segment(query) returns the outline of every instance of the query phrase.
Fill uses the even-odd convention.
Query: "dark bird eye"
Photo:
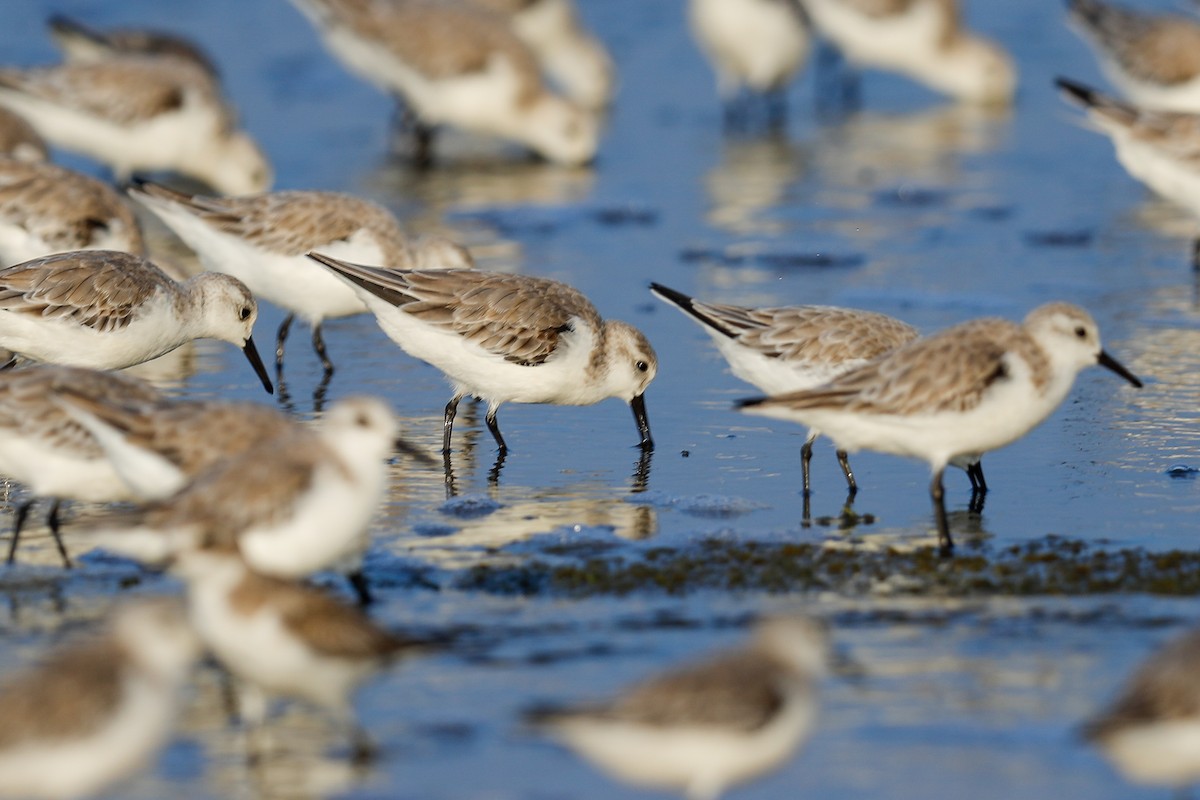
[[[638,371],[642,372],[646,372],[648,370],[649,366],[647,362],[643,360],[638,360],[635,365]]]
[[[359,427],[366,428],[370,427],[370,418],[365,414],[361,413],[356,416],[355,421],[355,425]]]
[[[1074,331],[1076,336],[1081,339],[1086,337],[1086,329],[1082,326],[1077,326]]]
[[[248,319],[251,313],[251,309],[248,307],[243,307],[240,311],[239,316],[242,321]]]

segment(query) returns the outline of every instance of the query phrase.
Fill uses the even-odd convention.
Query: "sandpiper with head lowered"
[[[41,663],[0,682],[0,708],[4,708],[4,725],[0,727],[0,797],[40,798],[62,800],[94,795],[137,772],[168,740],[192,665],[200,654],[200,645],[177,601],[162,600],[132,602],[115,610],[103,633],[73,641],[48,655]]]
[[[486,423],[503,456],[508,450],[496,420],[496,409],[505,402],[588,406],[613,396],[631,405],[645,451],[653,448],[643,394],[657,373],[656,354],[642,332],[623,321],[603,320],[591,302],[574,288],[546,278],[471,270],[439,271],[392,270],[348,263],[314,252],[310,256],[347,281],[370,308],[384,332],[407,353],[439,368],[454,386],[454,395],[445,408],[443,452],[448,458],[454,417],[461,398],[472,395],[487,403]]]
[[[327,374],[333,371],[321,333],[322,320],[367,312],[367,307],[347,284],[304,256],[313,250],[356,262],[388,264],[400,268],[443,269],[473,267],[473,261],[466,249],[438,235],[411,240],[388,209],[348,194],[312,191],[288,191],[228,198],[184,194],[153,183],[135,180],[128,192],[152,211],[195,251],[206,269],[235,276],[256,295],[289,311],[280,328],[276,346],[277,374],[281,373],[284,341],[295,315],[312,326],[312,342]]]
[[[92,250],[66,252],[36,259],[0,270],[0,346],[35,361],[103,369],[120,369],[145,362],[200,337],[231,342],[242,349],[268,393],[273,389],[250,334],[257,316],[257,304],[247,287],[231,276],[206,271],[183,283],[173,280],[148,260],[120,251]]]
[[[940,545],[947,553],[953,545],[946,517],[942,477],[945,467],[954,460],[979,460],[983,454],[1018,440],[1044,420],[1061,404],[1082,368],[1099,363],[1140,388],[1141,382],[1102,349],[1097,324],[1083,308],[1055,301],[1032,310],[1021,324],[992,318],[966,322],[901,347],[814,389],[741,401],[737,406],[746,412],[806,424],[831,437],[838,447],[849,452],[865,449],[924,459],[934,473],[930,487]]]
[[[833,43],[852,64],[900,73],[963,102],[986,105],[1005,105],[1011,103],[1016,89],[1017,78],[1013,58],[997,44],[968,30],[963,23],[959,0],[801,0],[818,33]]]
[[[222,193],[239,194],[266,190],[272,181],[269,164],[251,137],[237,127],[234,116],[211,77],[195,64],[175,57],[123,56],[90,63],[70,63],[45,67],[0,70],[0,104],[24,116],[49,143],[82,154],[106,164],[121,181],[135,171],[169,170],[200,180]]]
[[[579,107],[554,93],[544,82],[536,57],[511,29],[505,17],[459,0],[392,0],[383,3],[366,0],[292,0],[318,28],[327,47],[351,70],[402,100],[415,118],[415,161],[421,166],[430,162],[433,128],[447,125],[520,143],[549,160],[569,166],[589,163],[597,151],[599,128],[595,113]]]
[[[810,619],[782,616],[760,623],[747,645],[665,673],[633,686],[610,701],[575,707],[534,709],[527,714],[530,721],[615,777],[636,785],[679,792],[690,800],[714,800],[732,786],[779,767],[811,733],[817,714],[817,682],[826,672],[830,644],[823,628]]]

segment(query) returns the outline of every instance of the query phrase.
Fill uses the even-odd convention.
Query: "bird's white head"
[[[255,141],[245,131],[231,130],[225,135],[212,140],[211,150],[197,171],[197,176],[209,184],[218,192],[228,195],[240,195],[264,192],[272,186],[273,174],[269,162]]]
[[[523,116],[520,134],[521,140],[543,157],[551,161],[568,166],[582,166],[592,161],[598,148],[599,124],[595,115],[547,91],[532,102]]]
[[[1011,56],[997,44],[981,37],[965,35],[950,46],[946,54],[946,60],[937,66],[934,74],[927,76],[930,81],[939,88],[962,101],[979,105],[1002,106],[1011,103],[1017,88],[1017,72]]]

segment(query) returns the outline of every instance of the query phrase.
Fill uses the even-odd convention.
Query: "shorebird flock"
[[[275,696],[307,701],[344,728],[354,760],[370,761],[376,749],[354,714],[353,693],[372,673],[397,659],[454,647],[453,637],[388,630],[366,613],[375,596],[363,558],[372,524],[388,490],[388,460],[409,457],[451,479],[456,411],[465,398],[480,401],[501,462],[509,450],[496,415],[504,403],[590,406],[615,397],[630,406],[642,452],[655,449],[645,398],[661,366],[648,336],[628,322],[607,318],[582,292],[559,280],[478,269],[468,247],[442,236],[413,237],[387,208],[351,194],[313,190],[274,191],[269,155],[241,128],[224,86],[231,76],[184,34],[137,27],[105,30],[57,15],[47,22],[62,62],[0,69],[0,408],[0,474],[21,486],[6,559],[21,562],[20,536],[37,501],[44,501],[62,569],[83,569],[61,537],[63,502],[110,505],[79,539],[178,577],[184,597],[130,602],[0,685],[0,796],[70,798],[100,793],[145,766],[168,740],[195,664],[207,653],[232,677],[240,719],[252,731],[262,727]],[[909,323],[871,310],[811,305],[744,307],[651,282],[648,291],[702,327],[736,376],[761,392],[728,410],[804,425],[797,482],[807,518],[814,441],[831,439],[850,494],[870,490],[870,477],[852,472],[849,455],[865,449],[926,462],[938,554],[955,557],[942,477],[948,465],[964,470],[975,495],[987,492],[982,457],[1023,437],[1062,405],[1082,369],[1102,365],[1135,389],[1143,382],[1102,346],[1100,328],[1087,309],[1050,297],[1020,320],[980,318],[924,335]],[[402,150],[412,170],[438,169],[437,134],[446,127],[502,142],[570,170],[594,161],[619,84],[618,66],[569,0],[291,0],[346,69],[394,97]],[[531,708],[526,721],[623,781],[706,800],[784,764],[815,728],[819,679],[831,668],[829,631],[808,616],[764,616],[744,645],[652,676],[609,700]],[[835,79],[820,82],[846,114],[860,102],[858,69],[891,70],[959,103],[1003,106],[1015,101],[1017,68],[1001,45],[968,28],[956,0],[690,0],[679,15],[710,62],[729,129],[784,125],[786,90],[811,59]],[[1156,16],[1097,0],[1070,0],[1070,22],[1095,50],[1120,99],[1061,75],[1056,84],[1114,144],[1120,164],[1154,191],[1200,214],[1200,18]],[[309,328],[326,386],[346,357],[325,343],[323,322],[368,312],[403,353],[438,369],[450,385],[439,460],[405,440],[388,401],[367,395],[342,398],[309,421],[269,404],[196,398],[125,372],[205,337],[240,347],[267,394],[283,386],[285,343],[297,316]],[[1181,787],[1200,779],[1200,643],[1192,634],[1156,655],[1083,731],[1133,781]],[[149,252],[135,208],[164,223],[206,270],[189,276]],[[262,301],[283,310],[272,377],[252,336]],[[310,575],[331,570],[346,575],[358,604],[309,583]],[[100,179],[50,162],[60,149],[95,161]]]

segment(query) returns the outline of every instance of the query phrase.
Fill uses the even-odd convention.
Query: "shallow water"
[[[440,473],[399,461],[367,569],[383,597],[375,617],[394,626],[473,626],[474,648],[400,666],[368,685],[356,706],[383,754],[366,774],[349,769],[339,732],[311,710],[290,704],[271,724],[280,753],[250,770],[239,734],[224,723],[213,674],[204,672],[181,735],[152,772],[122,789],[118,796],[510,798],[613,797],[614,785],[572,756],[521,731],[517,712],[532,701],[592,698],[686,657],[736,642],[753,614],[796,607],[831,620],[836,641],[862,668],[826,682],[822,722],[809,745],[780,772],[736,792],[737,797],[1150,797],[1124,783],[1072,733],[1149,650],[1194,621],[1198,608],[1186,579],[1121,583],[1130,593],[1098,593],[1090,574],[1071,582],[1034,581],[1024,591],[977,589],[885,554],[931,543],[927,469],[913,462],[865,453],[852,458],[861,490],[845,525],[843,481],[828,443],[817,444],[811,526],[801,526],[799,454],[803,429],[735,414],[732,400],[757,393],[730,375],[703,331],[646,291],[650,279],[707,299],[746,304],[834,303],[894,313],[928,332],[981,314],[1016,318],[1048,299],[1083,304],[1099,321],[1107,349],[1148,384],[1138,392],[1101,369],[1086,371],[1059,412],[1025,439],[984,459],[991,489],[981,515],[969,512],[966,477],[947,475],[947,504],[963,556],[997,561],[1008,548],[1059,536],[1098,549],[1194,550],[1200,481],[1169,476],[1172,466],[1200,466],[1195,406],[1200,340],[1196,285],[1186,256],[1196,227],[1188,215],[1152,198],[1117,166],[1106,139],[1081,127],[1050,85],[1059,73],[1103,86],[1089,52],[1064,26],[1060,4],[1028,0],[970,4],[970,22],[1013,49],[1021,69],[1022,92],[1012,113],[987,115],[950,105],[896,77],[867,75],[864,112],[841,121],[816,120],[811,71],[794,88],[788,135],[724,137],[709,74],[684,29],[680,2],[582,1],[584,14],[619,62],[622,86],[595,169],[567,170],[528,162],[504,148],[451,136],[448,164],[421,176],[387,155],[390,101],[343,71],[285,0],[225,0],[168,7],[148,0],[110,4],[25,0],[4,4],[0,34],[7,62],[37,63],[54,57],[39,24],[54,9],[100,24],[141,22],[188,31],[214,53],[244,120],[276,164],[278,188],[344,189],[387,203],[417,231],[437,230],[467,242],[484,267],[561,278],[589,294],[603,314],[638,324],[658,349],[660,374],[646,396],[657,451],[640,461],[630,411],[614,400],[589,409],[505,406],[498,415],[511,451],[493,482],[495,450],[478,413],[460,409],[452,500]],[[872,580],[723,588],[676,575],[637,584],[548,581],[551,570],[637,565],[656,547],[691,553],[710,538],[728,546],[838,543],[882,576]],[[0,667],[20,664],[127,592],[172,592],[175,584],[97,557],[64,579],[44,538],[33,538],[22,566],[4,578],[9,602]],[[330,324],[325,337],[337,366],[327,400],[363,392],[387,396],[413,439],[435,452],[448,389],[437,371],[403,356],[367,317]],[[266,401],[250,369],[231,347],[201,344],[190,362],[186,393]],[[290,338],[286,385],[298,414],[309,414],[320,368],[299,325]],[[263,304],[257,338],[266,353],[282,314]],[[85,551],[87,509],[71,524],[68,546]]]

